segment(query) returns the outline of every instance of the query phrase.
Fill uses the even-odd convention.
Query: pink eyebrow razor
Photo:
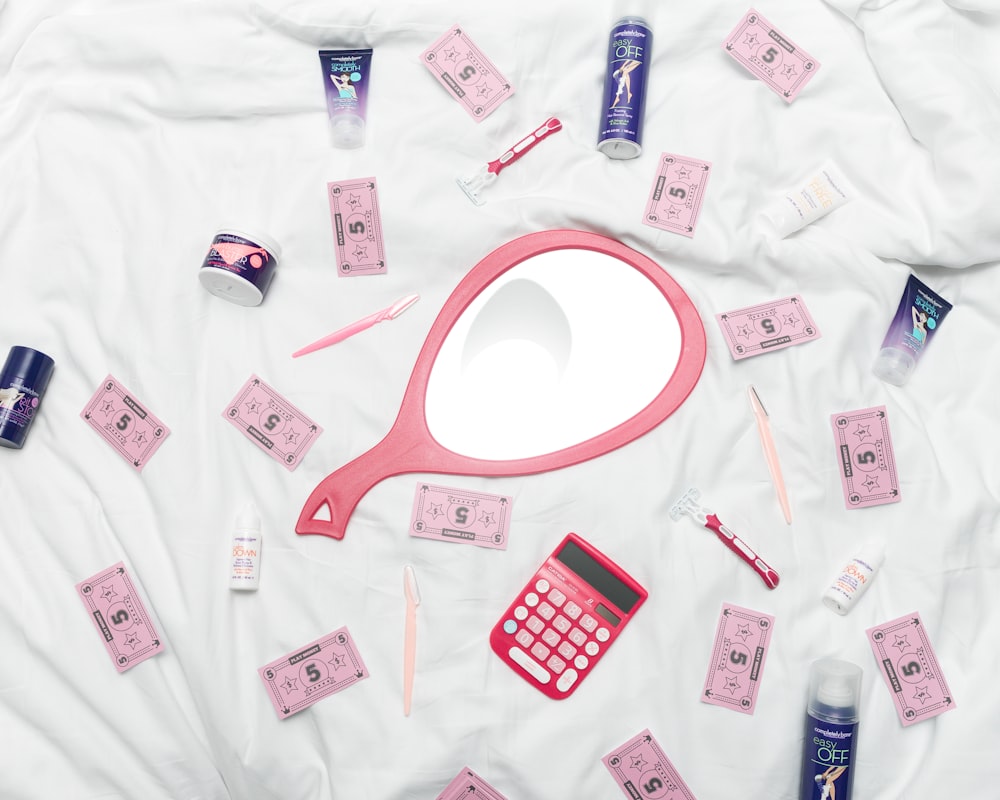
[[[681,516],[688,515],[702,525],[715,533],[722,542],[753,568],[770,589],[774,589],[779,583],[779,574],[759,557],[752,548],[722,523],[713,512],[697,503],[700,493],[697,488],[689,488],[670,509],[670,517],[676,522]]]

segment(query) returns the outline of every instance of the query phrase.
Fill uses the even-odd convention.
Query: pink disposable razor
[[[464,179],[457,179],[458,184],[470,199],[477,205],[482,205],[484,201],[480,197],[480,191],[491,183],[495,181],[501,170],[513,163],[551,134],[560,131],[563,125],[559,119],[552,117],[509,149],[496,159],[483,166],[474,174]]]
[[[727,546],[753,568],[769,588],[773,589],[778,585],[779,579],[777,572],[761,559],[752,548],[722,523],[714,513],[696,502],[700,495],[699,489],[691,488],[670,508],[670,516],[676,522],[683,514],[690,516],[703,526],[714,532]]]

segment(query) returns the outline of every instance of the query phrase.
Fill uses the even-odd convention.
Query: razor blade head
[[[491,173],[484,173],[482,171],[465,179],[457,178],[456,181],[458,185],[473,203],[480,206],[484,205],[484,201],[480,198],[479,193],[490,182],[487,176],[494,177]]]
[[[669,513],[672,520],[677,521],[684,515],[693,515],[700,509],[700,505],[696,502],[700,496],[700,492],[697,488],[691,487],[671,506]]]

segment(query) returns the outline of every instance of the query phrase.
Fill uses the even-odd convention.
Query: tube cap
[[[885,382],[898,386],[903,386],[908,380],[916,364],[915,358],[907,352],[893,347],[887,347],[880,350],[873,365],[872,370],[874,374]]]
[[[858,709],[860,701],[862,669],[853,663],[838,659],[826,658],[814,662],[810,668],[809,683],[808,710],[811,715],[832,717],[845,722],[857,721],[859,714]]]
[[[236,520],[236,528],[245,529],[259,531],[261,523],[258,510],[253,502],[248,502],[241,510],[238,514]]]
[[[334,146],[343,149],[354,149],[362,146],[365,141],[365,122],[360,116],[352,114],[338,114],[330,121],[332,138]]]

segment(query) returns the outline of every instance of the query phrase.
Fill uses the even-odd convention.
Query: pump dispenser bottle
[[[813,663],[810,670],[809,689],[799,800],[851,800],[857,736],[862,669],[852,663],[835,659],[823,659]]]

